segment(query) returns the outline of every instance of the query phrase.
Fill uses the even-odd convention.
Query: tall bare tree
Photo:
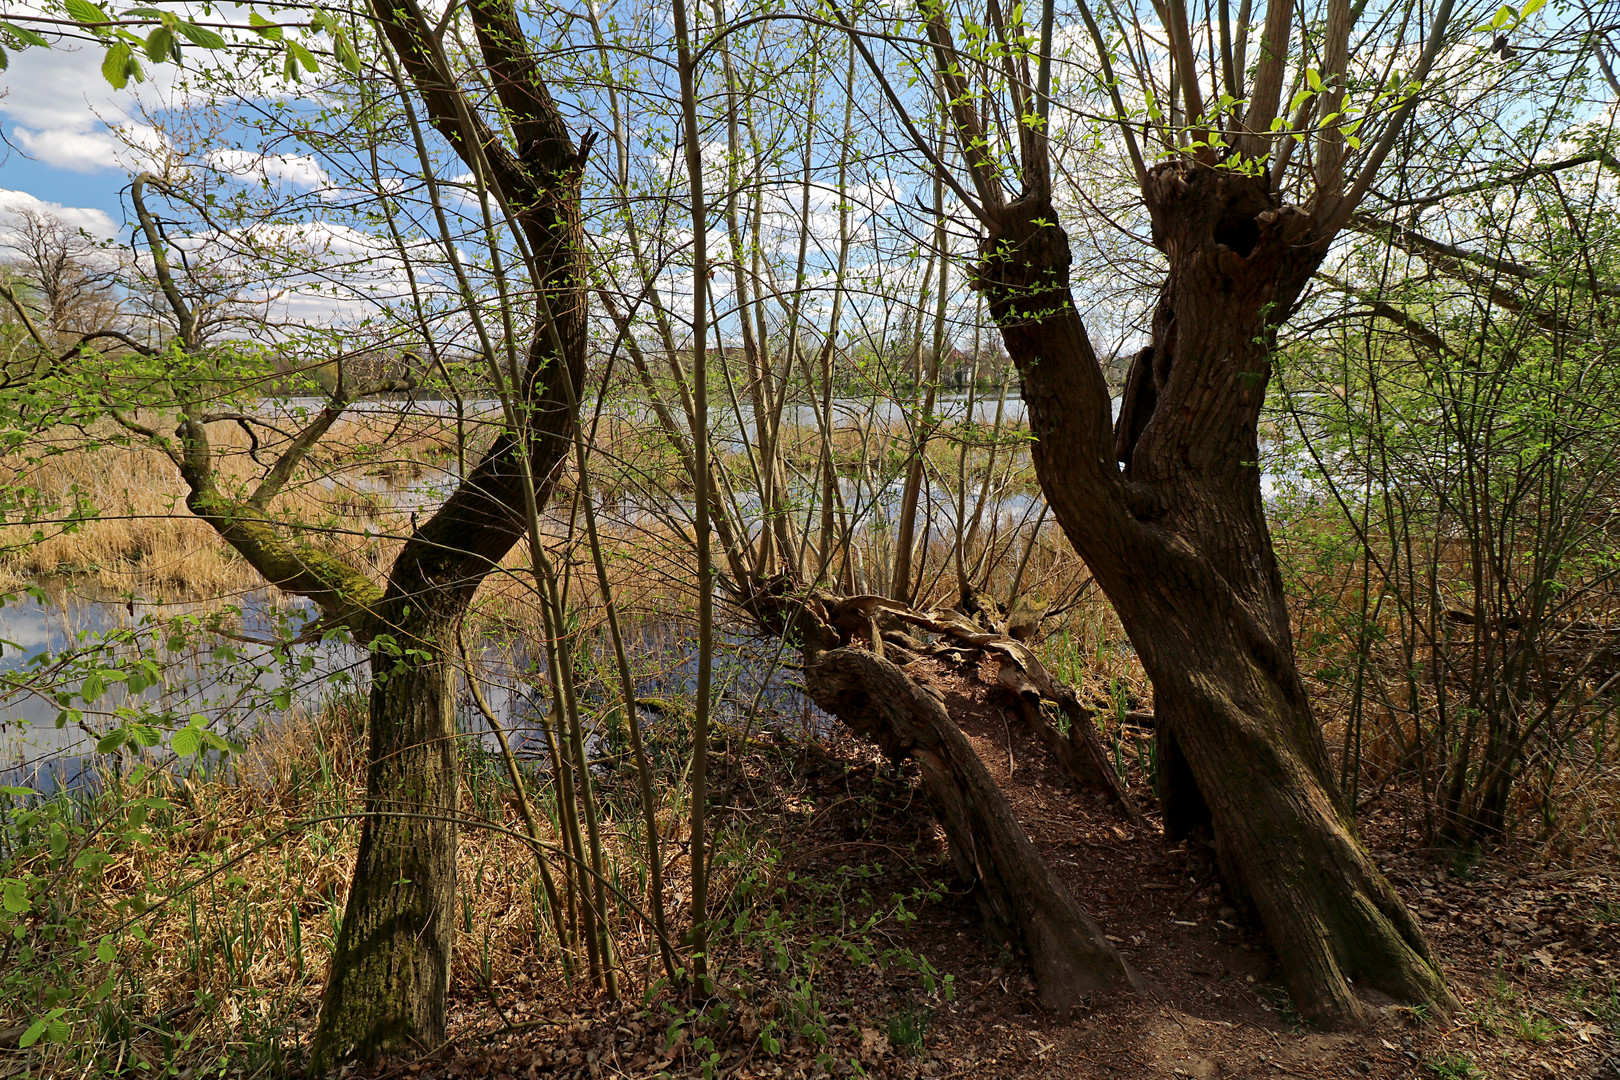
[[[301,428],[287,432],[262,414],[217,408],[209,373],[228,380],[231,329],[170,234],[158,199],[212,224],[209,205],[169,179],[143,173],[130,187],[137,228],[162,309],[165,339],[149,345],[118,332],[114,345],[142,354],[159,384],[179,386],[173,434],[153,427],[149,418],[109,408],[119,424],[171,458],[185,485],[187,509],[212,526],[270,585],[318,604],[321,629],[342,629],[370,648],[372,673],[365,813],[355,870],[313,1041],[311,1068],[316,1075],[349,1060],[442,1044],[455,924],[458,793],[457,633],[482,582],[538,521],[573,442],[586,353],[586,272],[580,203],[591,136],[576,140],[548,88],[510,0],[484,0],[464,10],[477,46],[480,69],[468,75],[446,55],[443,24],[428,17],[414,0],[372,8],[379,56],[366,77],[396,88],[408,130],[403,143],[419,160],[465,317],[504,409],[499,434],[438,509],[414,528],[382,583],[322,549],[275,509],[278,495],[352,405],[366,396],[412,388],[417,370],[361,380],[340,363],[324,383],[325,400]],[[485,210],[483,242],[499,265],[499,248],[515,248],[521,265],[502,275],[500,303],[479,295],[460,264],[428,144],[430,126],[458,155]],[[222,464],[218,424],[248,429],[262,474],[241,491]],[[496,85],[493,102],[463,89],[463,77]],[[487,328],[480,310],[498,307],[501,327]]]

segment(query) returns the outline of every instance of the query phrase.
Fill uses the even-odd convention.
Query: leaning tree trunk
[[[1364,1023],[1374,1012],[1352,984],[1374,987],[1405,1003],[1454,1006],[1424,935],[1357,839],[1353,818],[1332,778],[1325,746],[1296,666],[1283,591],[1261,500],[1257,428],[1275,334],[1322,257],[1320,248],[1304,244],[1310,217],[1274,202],[1263,179],[1178,161],[1156,167],[1145,186],[1156,242],[1170,264],[1153,322],[1152,344],[1135,359],[1116,428],[1110,421],[1108,390],[1069,290],[1069,246],[1049,199],[1028,196],[1005,207],[983,249],[980,279],[1022,379],[1038,476],[1055,516],[1117,610],[1152,682],[1169,758],[1166,823],[1177,829],[1208,819],[1228,883],[1263,921],[1301,1012],[1326,1023]]]
[[[373,608],[374,623],[385,628],[372,639],[366,812],[351,886],[311,1050],[311,1075],[319,1075],[345,1060],[370,1060],[387,1053],[435,1048],[444,1042],[456,888],[459,736],[453,639],[483,578],[525,533],[523,477],[517,454],[527,449],[535,477],[550,478],[566,453],[573,416],[561,379],[583,377],[583,304],[564,310],[572,323],[566,364],[552,362],[549,350],[537,345],[530,362],[547,373],[534,395],[536,427],[527,446],[504,434],[466,481],[407,544],[394,566],[386,595]],[[548,481],[536,493],[542,507],[552,486]]]
[[[409,540],[395,563],[376,615],[387,632],[374,640],[367,809],[353,883],[312,1046],[310,1072],[316,1075],[347,1060],[436,1047],[444,1042],[456,875],[457,727],[453,696],[452,637],[482,581],[527,531],[530,482],[537,507],[543,511],[578,422],[574,405],[585,374],[587,270],[579,198],[590,135],[577,147],[526,46],[514,7],[502,0],[488,0],[470,9],[485,62],[494,73],[515,154],[456,97],[455,82],[430,44],[432,30],[414,1],[391,10],[381,26],[426,105],[432,123],[472,167],[495,180],[521,226],[531,255],[528,270],[537,293],[536,330],[522,373],[509,378],[521,427],[504,432],[436,514]]]
[[[1002,944],[1023,949],[1029,958],[1041,1004],[1062,1015],[1113,989],[1141,989],[1140,979],[1044,861],[980,758],[944,706],[889,659],[841,641],[838,634],[807,611],[796,623],[803,642],[805,685],[813,701],[862,736],[875,742],[892,760],[911,759],[919,764],[925,789],[944,826],[954,867],[972,887],[990,933]],[[854,599],[831,616],[836,624],[850,610],[871,597]],[[871,623],[872,640],[882,649],[876,621]]]

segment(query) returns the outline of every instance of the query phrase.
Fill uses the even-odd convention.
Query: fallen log
[[[1003,687],[1009,678],[1018,680],[1017,696],[1021,701],[1026,690],[1034,692],[1034,708],[1019,707],[1019,712],[1052,751],[1063,768],[1081,785],[1101,789],[1127,820],[1141,829],[1149,825],[1119,778],[1093,724],[1093,713],[1082,705],[1073,690],[1050,673],[1027,645],[1000,632],[988,631],[967,616],[950,608],[921,613],[889,599],[865,594],[835,603],[831,610],[832,622],[846,633],[863,620],[875,626],[881,614],[998,657]],[[1051,700],[1069,721],[1067,739],[1041,715],[1040,701]]]

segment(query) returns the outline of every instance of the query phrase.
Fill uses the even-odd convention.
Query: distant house
[[[991,346],[981,348],[976,356],[953,345],[942,358],[939,370],[941,386],[964,392],[969,386],[976,385],[985,388],[999,385],[1008,371],[1011,358],[998,348]]]

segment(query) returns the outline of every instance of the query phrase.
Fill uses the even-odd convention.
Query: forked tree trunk
[[[366,811],[354,877],[312,1048],[312,1075],[349,1059],[368,1060],[385,1053],[434,1048],[444,1041],[456,877],[457,832],[453,822],[439,818],[456,814],[458,730],[454,701],[453,637],[484,577],[525,534],[524,489],[517,453],[528,452],[539,507],[545,507],[575,422],[565,379],[581,386],[584,364],[584,305],[581,291],[569,302],[557,295],[550,301],[566,350],[559,363],[544,332],[530,355],[530,369],[540,383],[529,395],[532,407],[528,446],[503,434],[471,476],[407,544],[394,566],[387,593],[375,610],[389,632],[373,640]]]
[[[537,304],[537,331],[520,372],[504,372],[521,424],[504,431],[441,507],[403,546],[384,590],[355,569],[299,539],[297,530],[270,517],[270,504],[307,453],[355,398],[338,390],[321,415],[293,439],[252,496],[240,501],[220,491],[207,428],[214,420],[183,411],[176,444],[124,418],[125,427],[152,440],[174,460],[188,489],[187,505],[275,587],[317,601],[325,626],[342,627],[370,646],[373,672],[366,807],[356,868],[311,1050],[311,1073],[318,1075],[347,1060],[435,1046],[444,1038],[456,885],[457,739],[451,642],[481,582],[526,532],[530,505],[544,509],[578,422],[573,404],[584,375],[587,272],[580,218],[581,181],[590,137],[576,150],[561,114],[538,79],[503,83],[524,153],[520,161],[480,132],[481,158],[501,173],[504,190],[514,198],[532,258],[528,270],[545,299]],[[415,24],[387,26],[446,137],[459,144],[466,115],[458,117],[431,56],[418,50],[426,29],[415,7]],[[144,174],[131,188],[156,270],[181,328],[181,347],[200,349],[191,311],[168,271],[162,240],[143,200]],[[518,66],[516,16],[490,0],[477,13],[485,28],[509,16],[489,51],[500,61]]]
[[[1005,207],[984,247],[980,279],[1024,386],[1038,475],[1055,517],[1114,605],[1155,687],[1155,711],[1171,745],[1165,818],[1173,829],[1209,819],[1228,883],[1263,921],[1300,1011],[1322,1022],[1354,1025],[1375,1015],[1357,987],[1375,987],[1403,1003],[1449,1007],[1455,1005],[1419,927],[1362,846],[1330,771],[1326,748],[1296,667],[1284,595],[1261,500],[1257,428],[1275,334],[1322,257],[1320,248],[1306,245],[1309,216],[1276,204],[1262,179],[1181,162],[1157,166],[1144,185],[1157,243],[1170,265],[1154,318],[1152,345],[1136,357],[1115,431],[1103,376],[1069,292],[1069,245],[1049,200],[1028,197]]]
[[[530,482],[536,507],[543,511],[572,440],[585,361],[587,268],[580,213],[580,191],[590,136],[578,149],[529,52],[514,8],[505,0],[486,0],[470,9],[485,63],[495,75],[515,154],[459,100],[422,10],[413,0],[403,0],[380,24],[427,107],[431,122],[473,168],[497,182],[526,238],[535,303],[535,334],[520,373],[502,368],[522,427],[501,433],[472,473],[407,543],[396,561],[376,613],[387,634],[374,639],[367,810],[354,879],[312,1046],[310,1072],[317,1075],[344,1061],[437,1047],[444,1041],[456,878],[456,828],[441,817],[455,814],[457,738],[452,638],[482,580],[526,533]]]
[[[583,377],[583,303],[561,309],[568,364],[554,362],[548,349],[537,343],[530,365],[545,372],[534,392],[534,426],[527,447],[504,433],[473,473],[403,549],[393,568],[387,592],[372,610],[383,631],[372,639],[366,812],[351,887],[326,986],[311,1054],[311,1075],[320,1075],[346,1060],[372,1060],[383,1054],[433,1049],[444,1042],[456,891],[459,732],[455,691],[454,636],[484,578],[525,533],[524,497],[518,452],[528,451],[543,508],[557,467],[568,449],[573,413],[567,406],[563,379]]]

